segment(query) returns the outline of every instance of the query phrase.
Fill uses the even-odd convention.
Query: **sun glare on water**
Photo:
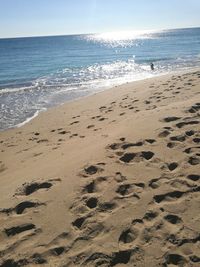
[[[139,44],[137,44],[139,40],[149,39],[153,39],[157,38],[156,33],[158,33],[158,31],[156,30],[141,30],[139,31],[122,31],[112,32],[108,32],[97,34],[92,34],[87,36],[86,39],[89,39],[87,40],[100,43],[113,47],[125,47],[135,45],[137,46]]]
[[[145,30],[141,31],[141,30],[139,31],[125,31],[111,32],[107,32],[99,34],[97,34],[93,35],[93,39],[95,39],[101,41],[109,41],[107,42],[114,41],[130,40],[137,39],[141,39],[152,38],[152,34],[153,34],[157,31],[153,30]]]

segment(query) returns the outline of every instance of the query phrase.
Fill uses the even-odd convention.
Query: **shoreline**
[[[187,68],[186,70],[180,70],[172,71],[168,73],[160,73],[152,77],[150,77],[139,79],[137,80],[124,83],[111,86],[107,88],[101,89],[99,91],[95,92],[91,92],[87,95],[78,97],[74,99],[72,99],[60,104],[58,104],[49,108],[44,108],[41,110],[37,110],[34,115],[25,119],[26,120],[22,122],[10,127],[5,129],[1,129],[0,132],[4,132],[10,130],[22,127],[23,126],[28,123],[34,119],[42,113],[47,111],[69,103],[73,103],[75,101],[79,101],[80,99],[84,99],[93,95],[100,94],[108,90],[122,86],[124,86],[127,84],[133,84],[136,82],[143,81],[156,78],[165,76],[170,75],[176,75],[180,74],[187,72],[192,72],[199,69],[199,67],[195,67],[191,68]]]
[[[0,244],[0,265],[27,266],[36,267],[41,262],[44,267],[53,266],[77,266],[93,267],[103,263],[105,267],[126,265],[127,267],[148,265],[149,267],[174,265],[198,267],[200,220],[199,211],[199,175],[200,157],[199,153],[200,131],[200,68],[187,72],[175,73],[125,84],[49,109],[21,127],[0,132],[0,223],[1,227]]]

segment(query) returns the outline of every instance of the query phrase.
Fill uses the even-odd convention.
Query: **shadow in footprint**
[[[114,143],[110,145],[109,144],[108,148],[114,150],[118,149],[120,146],[120,144],[116,143]]]
[[[134,231],[130,229],[126,229],[128,230],[123,231],[120,236],[119,238],[119,242],[125,243],[125,244],[133,242],[137,237],[138,235],[138,231],[134,230]]]
[[[158,216],[158,213],[154,211],[147,211],[143,218],[145,220],[150,221],[154,219]]]
[[[186,139],[184,135],[178,135],[180,136],[176,136],[170,137],[171,142],[172,141],[175,141],[184,142]]]
[[[190,174],[192,175],[188,175],[187,178],[193,181],[199,181],[200,179],[200,175],[194,174]]]
[[[117,252],[112,255],[112,261],[111,259],[110,265],[111,267],[116,265],[119,264],[127,264],[130,260],[131,254],[131,250],[124,250],[126,251],[121,251]]]
[[[165,200],[169,200],[168,201],[180,198],[181,196],[185,194],[185,192],[179,191],[174,191],[164,194],[156,195],[153,197],[156,202],[159,203]]]
[[[120,185],[116,191],[118,193],[123,196],[130,194],[132,190],[131,191],[132,187],[130,184],[123,184],[121,185]]]
[[[18,226],[5,229],[5,232],[7,236],[13,236],[17,234],[19,234],[25,231],[31,230],[36,228],[34,224],[25,224]]]
[[[195,113],[200,110],[200,103],[197,103],[193,105],[188,111],[188,112],[193,113]]]
[[[200,262],[200,257],[196,256],[197,255],[193,255],[189,257],[191,262],[195,263]]]
[[[170,136],[170,132],[167,130],[162,131],[161,133],[159,133],[158,137],[163,138],[168,136],[169,134]]]
[[[48,262],[42,257],[43,256],[38,253],[35,253],[32,257],[32,259],[33,263],[38,264],[44,264]]]
[[[198,144],[200,143],[200,138],[194,138],[193,141],[194,142]]]
[[[182,222],[181,218],[178,217],[178,216],[171,214],[169,214],[165,216],[164,219],[170,223],[173,224],[177,224],[181,222]]]
[[[137,157],[137,160],[146,159],[146,160],[150,160],[154,155],[154,153],[150,151],[141,151],[143,152],[133,153],[125,153],[121,158],[120,156],[120,161],[122,161],[126,163],[129,163],[134,160],[135,157]]]
[[[120,159],[120,161],[122,161],[126,163],[129,163],[130,162],[135,158],[136,154],[134,153],[125,153]]]
[[[55,256],[59,256],[60,255],[65,251],[65,247],[56,247],[52,249],[51,250],[51,254]]]
[[[177,127],[180,128],[181,128],[188,125],[196,125],[200,123],[199,121],[190,121],[186,122],[181,122],[176,124]]]
[[[154,155],[154,153],[150,151],[142,151],[141,153],[141,157],[145,158],[146,160],[150,160]]]
[[[52,187],[52,183],[48,182],[38,183],[36,182],[29,185],[26,185],[24,189],[24,193],[25,195],[29,195],[40,189],[47,189],[51,187]]]
[[[191,136],[195,134],[196,133],[192,130],[188,130],[190,131],[186,131],[185,133],[187,136]]]
[[[145,139],[145,141],[151,144],[155,143],[157,141],[154,139]]]
[[[28,208],[31,208],[36,207],[40,205],[45,205],[42,203],[40,203],[28,201],[24,201],[24,202],[19,203],[15,208],[16,213],[18,214],[22,214],[24,211],[25,210]]]
[[[175,121],[180,119],[180,117],[172,116],[171,117],[167,117],[162,120],[165,122],[170,122]]]
[[[185,258],[182,256],[178,254],[168,254],[165,258],[167,264],[171,264],[179,266],[184,266],[184,265],[186,262]]]
[[[177,144],[173,142],[169,142],[167,145],[168,148],[174,148],[176,145]]]
[[[128,143],[124,144],[121,146],[123,150],[124,148],[124,150],[130,147],[138,146],[142,146],[143,144],[144,143],[140,141],[136,143]]]
[[[86,203],[87,207],[91,209],[95,208],[96,207],[98,203],[98,199],[93,197],[89,199],[86,201]]]
[[[99,206],[99,211],[102,212],[107,212],[111,211],[117,207],[116,203],[112,202],[103,202],[105,203],[100,203]]]
[[[179,165],[175,162],[173,162],[167,165],[167,166],[170,171],[171,171],[175,170],[178,166]]]
[[[72,225],[79,229],[80,229],[83,224],[85,220],[85,219],[86,218],[82,217],[77,219],[73,222],[72,221]]]
[[[23,265],[21,264],[25,265],[28,263],[24,260],[24,263],[19,261],[20,262],[17,262],[12,259],[7,259],[9,260],[5,260],[1,265],[1,267],[19,267]]]
[[[94,193],[96,191],[95,186],[95,182],[93,181],[88,184],[83,188],[83,192],[88,193]]]
[[[190,157],[188,161],[189,164],[192,165],[198,165],[200,163],[200,159],[195,157]]]
[[[92,175],[97,173],[98,172],[103,171],[103,169],[98,166],[94,165],[90,165],[92,166],[89,166],[85,168],[84,169],[85,173],[89,175]]]

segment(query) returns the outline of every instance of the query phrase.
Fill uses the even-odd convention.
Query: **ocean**
[[[179,29],[158,31],[122,32],[98,34],[73,35],[45,37],[15,38],[5,39],[0,39],[0,131],[21,125],[37,115],[39,112],[63,103],[69,101],[101,91],[116,85],[160,75],[179,70],[185,70],[200,66],[200,28],[190,28],[186,29]],[[155,70],[151,71],[150,66],[150,62],[154,62]]]

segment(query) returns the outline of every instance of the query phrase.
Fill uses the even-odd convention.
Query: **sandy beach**
[[[200,183],[200,70],[193,70],[125,84],[91,96],[48,110],[21,127],[0,132],[0,266],[57,266],[61,267],[86,266],[90,267],[128,266],[132,267],[183,266],[198,267],[200,263]]]

